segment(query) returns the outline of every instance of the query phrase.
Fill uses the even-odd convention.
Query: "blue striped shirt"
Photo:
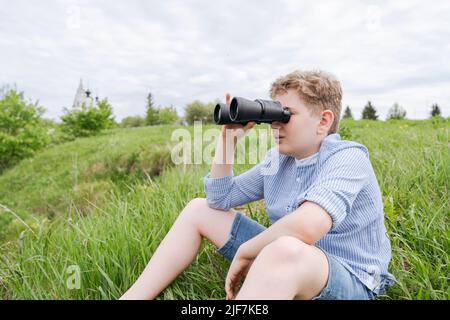
[[[212,208],[226,210],[264,198],[267,214],[272,223],[290,213],[306,201],[314,202],[326,210],[332,218],[332,229],[314,245],[335,256],[347,269],[355,275],[371,290],[378,294],[394,283],[395,279],[387,270],[391,257],[391,247],[384,223],[384,212],[381,192],[365,146],[355,142],[342,140],[338,133],[328,135],[322,142],[319,151],[306,159],[298,160],[293,157],[281,154],[274,148],[268,151],[263,161],[247,171],[237,176],[232,175],[218,178],[211,178],[209,172],[204,178],[205,191],[208,205]],[[272,174],[268,174],[270,165],[278,163],[278,169]]]

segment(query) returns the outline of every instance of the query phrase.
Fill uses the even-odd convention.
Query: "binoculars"
[[[258,124],[263,123],[271,123],[275,121],[286,123],[289,121],[291,115],[287,108],[283,107],[280,102],[269,100],[263,100],[257,99],[253,101],[240,97],[234,97],[231,101],[230,106],[222,103],[217,104],[214,110],[214,120],[216,124],[240,124],[245,125],[252,120]]]

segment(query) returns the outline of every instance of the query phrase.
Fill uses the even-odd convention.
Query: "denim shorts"
[[[371,300],[376,298],[376,294],[369,289],[352,273],[348,270],[332,255],[322,250],[325,254],[327,258],[329,266],[329,273],[327,283],[319,295],[313,298],[313,300]],[[217,249],[218,253],[224,256],[224,258],[230,262],[232,261],[240,245],[254,237],[266,229],[265,227],[241,213],[237,212],[233,222],[229,237],[226,243],[221,247]]]

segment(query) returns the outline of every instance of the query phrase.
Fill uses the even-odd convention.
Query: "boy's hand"
[[[222,130],[222,136],[227,139],[235,137],[239,139],[245,135],[256,123],[252,121],[253,122],[248,122],[245,126],[241,124],[227,124],[223,125]],[[230,106],[231,100],[230,94],[226,92],[226,105]]]
[[[238,288],[242,279],[246,276],[254,260],[254,257],[252,257],[245,252],[245,248],[242,244],[237,251],[230,266],[226,279],[225,283],[226,299],[231,300],[235,299]]]

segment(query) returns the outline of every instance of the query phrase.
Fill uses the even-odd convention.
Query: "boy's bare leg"
[[[198,198],[190,201],[182,211],[173,225],[154,253],[146,267],[138,279],[132,286],[120,299],[153,299],[163,290],[183,271],[188,267],[195,258],[200,247],[202,236],[208,239],[218,248],[224,245],[228,238],[234,217],[236,213],[234,210],[226,211],[216,210],[207,206],[206,199]]]

